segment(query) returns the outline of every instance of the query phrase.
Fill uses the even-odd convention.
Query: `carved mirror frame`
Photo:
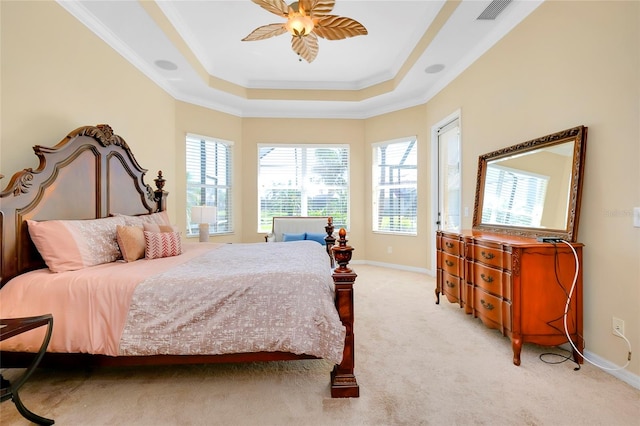
[[[583,177],[587,134],[587,126],[578,126],[538,138],[479,156],[473,220],[473,229],[477,231],[490,232],[526,237],[549,237],[560,238],[568,241],[575,242],[577,237]],[[546,228],[483,223],[482,216],[487,169],[489,162],[520,156],[527,153],[537,151],[543,148],[550,147],[572,141],[574,141],[573,158],[567,205],[566,223],[563,229],[550,229]]]

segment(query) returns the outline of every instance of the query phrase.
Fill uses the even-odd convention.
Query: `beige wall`
[[[632,208],[640,205],[640,97],[639,39],[640,2],[546,2],[451,84],[428,103],[427,121],[430,126],[456,106],[462,109],[463,206],[473,206],[477,157],[481,154],[581,124],[589,127],[583,196],[578,239],[586,245],[584,253],[584,327],[587,350],[618,364],[626,362],[626,347],[623,340],[611,334],[612,315],[625,320],[626,332],[637,352],[640,343],[640,229],[633,227]],[[637,374],[640,370],[640,363],[636,356],[628,370]],[[463,219],[467,228],[471,225],[471,217]]]
[[[430,206],[430,179],[428,175],[430,158],[430,140],[426,109],[424,105],[384,115],[366,120],[365,131],[366,146],[365,151],[365,164],[364,168],[365,176],[364,200],[367,207],[366,215],[363,219],[366,225],[366,232],[364,241],[368,248],[367,255],[367,260],[381,264],[390,264],[403,265],[411,268],[420,269],[432,268],[431,261],[431,236],[435,231],[428,217],[428,210]],[[372,204],[372,161],[373,149],[372,144],[409,136],[416,136],[417,142],[418,170],[418,234],[414,236],[402,236],[373,232],[372,215],[370,211]],[[358,245],[358,240],[354,239],[354,245]]]
[[[190,132],[234,141],[236,234],[220,241],[262,241],[256,230],[257,204],[256,171],[257,144],[262,142],[293,143],[303,142],[348,143],[351,147],[351,241],[356,259],[429,270],[433,268],[430,165],[431,127],[458,109],[462,113],[463,205],[473,210],[477,159],[480,154],[581,124],[589,127],[585,181],[579,239],[586,244],[584,260],[585,330],[587,350],[615,363],[623,363],[626,353],[622,340],[610,334],[612,315],[626,320],[626,333],[637,351],[640,344],[640,229],[632,227],[631,207],[640,206],[639,43],[640,2],[548,2],[543,5],[427,104],[365,120],[242,119],[173,100],[54,2],[1,2],[0,173],[8,175],[21,168],[38,166],[30,146],[35,144],[54,145],[75,127],[106,122],[127,140],[142,166],[150,169],[148,183],[160,168],[166,174],[170,215],[184,225],[184,134]],[[419,178],[418,237],[402,237],[371,233],[371,143],[413,135],[418,137]],[[640,365],[636,356],[628,370],[639,375]],[[462,218],[464,227],[471,226],[471,216]]]
[[[14,172],[27,167],[38,167],[38,161],[31,148],[35,144],[54,146],[72,130],[85,125],[108,124],[129,143],[141,166],[149,169],[145,182],[152,184],[160,169],[168,177],[175,175],[174,163],[166,160],[175,157],[174,129],[175,101],[56,3],[52,1],[31,2],[1,1],[2,10],[0,31],[1,73],[1,103],[0,138],[2,142],[0,153],[0,173],[5,175],[2,188]],[[175,199],[170,198],[167,205],[171,214],[175,212]],[[174,182],[168,179],[166,189],[174,194]]]

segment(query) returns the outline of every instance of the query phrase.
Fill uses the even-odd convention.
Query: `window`
[[[482,223],[540,227],[547,186],[549,177],[526,172],[494,164],[487,168],[485,187],[485,193],[482,210]]]
[[[417,145],[415,137],[377,144],[373,145],[373,232],[379,232],[416,235],[417,231]]]
[[[192,207],[200,206],[211,207],[205,210],[211,213],[203,215],[208,217],[207,221],[210,225],[209,234],[220,234],[233,232],[231,172],[232,164],[231,159],[232,143],[201,136],[188,134],[186,140],[187,199],[186,203],[187,213],[187,236],[198,235],[198,223],[192,222]],[[197,213],[201,214],[202,210]]]
[[[349,198],[349,150],[347,145],[260,145],[258,164],[258,232],[270,232],[273,216],[333,216],[335,228],[348,226]]]

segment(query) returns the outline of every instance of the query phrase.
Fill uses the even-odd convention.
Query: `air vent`
[[[508,6],[511,0],[493,0],[482,13],[478,16],[477,20],[495,20],[500,13]]]

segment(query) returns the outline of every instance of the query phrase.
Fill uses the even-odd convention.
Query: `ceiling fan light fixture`
[[[288,20],[285,26],[288,32],[295,36],[304,36],[312,32],[314,28],[314,22],[309,16],[303,15],[300,13],[297,12],[289,14]]]
[[[251,41],[262,40],[289,32],[292,36],[291,41],[292,50],[301,58],[310,63],[316,58],[318,51],[318,37],[330,40],[339,40],[349,37],[368,34],[367,29],[360,23],[350,18],[329,14],[333,8],[335,0],[308,0],[296,2],[287,5],[284,0],[250,0],[264,9],[274,14],[287,19],[286,23],[276,23],[261,26],[255,29],[241,41]]]

